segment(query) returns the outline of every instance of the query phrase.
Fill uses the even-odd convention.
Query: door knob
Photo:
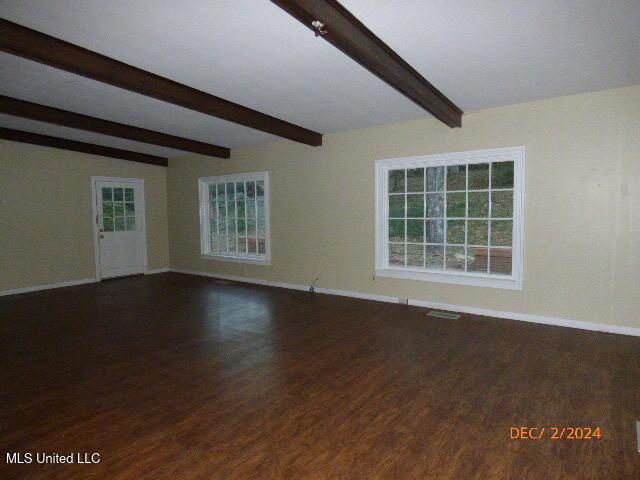
[[[103,233],[102,235],[101,233],[99,236],[100,239],[103,239],[104,237]]]

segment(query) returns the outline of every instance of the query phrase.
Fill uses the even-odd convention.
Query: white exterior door
[[[146,252],[145,241],[146,234],[143,223],[144,193],[142,180],[136,179],[94,179],[95,204],[97,235],[97,268],[100,279],[144,273]]]

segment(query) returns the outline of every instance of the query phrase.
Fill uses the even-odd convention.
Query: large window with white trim
[[[269,191],[268,172],[256,172],[203,178],[199,179],[200,193],[201,243],[202,254],[206,257],[223,260],[257,263],[268,263],[270,250],[269,239]]]
[[[377,200],[376,261],[376,275],[449,283],[518,289],[522,287],[522,250],[524,148],[500,149],[377,161],[376,168]]]

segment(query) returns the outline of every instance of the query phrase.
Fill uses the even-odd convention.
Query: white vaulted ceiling
[[[307,128],[324,133],[421,118],[430,115],[310,31],[268,0],[60,0],[44,2],[33,0],[5,0],[0,3],[1,17]],[[464,111],[640,83],[640,0],[581,1],[451,0],[343,0],[342,4]],[[283,139],[0,52],[0,94],[232,148]],[[13,128],[172,157],[182,152],[1,115],[0,126]]]

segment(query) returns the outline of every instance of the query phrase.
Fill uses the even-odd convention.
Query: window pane
[[[426,195],[426,218],[442,218],[444,215],[444,194],[440,193],[430,193]]]
[[[219,237],[216,235],[212,235],[211,238],[211,252],[214,253],[219,253],[220,249],[220,244]]]
[[[234,235],[230,235],[226,238],[228,238],[228,245],[227,249],[228,253],[235,253],[237,252],[236,241],[236,236]]]
[[[125,231],[125,221],[124,217],[116,217],[115,220],[115,231]]]
[[[238,218],[246,218],[247,214],[246,210],[246,206],[245,200],[243,197],[239,197],[237,201],[237,214]]]
[[[447,246],[446,251],[446,270],[465,271],[465,247],[461,246]]]
[[[258,241],[258,253],[261,254],[265,254],[266,252],[266,239],[262,238],[259,238]]]
[[[255,217],[251,217],[246,220],[247,230],[247,236],[250,237],[256,237],[256,222]]]
[[[210,206],[209,213],[210,218],[215,219],[219,218],[218,217],[218,215],[217,202],[213,201],[212,201]]]
[[[223,213],[219,211],[220,215],[218,223],[219,233],[221,235],[226,235],[227,233],[227,226],[226,217],[221,214]],[[220,209],[224,210],[224,204],[222,204]]]
[[[221,253],[226,254],[227,252],[227,236],[225,235],[223,236],[218,236],[218,252]]]
[[[236,237],[236,231],[235,218],[230,218],[228,219],[227,230],[227,235]]]
[[[447,218],[460,217],[464,218],[466,215],[466,193],[462,192],[457,193],[447,193],[447,207],[446,212]]]
[[[210,201],[215,201],[217,197],[216,192],[217,194],[215,186],[210,184],[208,186],[209,193],[209,197]]]
[[[245,218],[245,199],[244,186],[244,182],[237,182],[236,185],[237,212],[237,216],[240,218]]]
[[[235,183],[226,183],[226,197],[227,209],[226,213],[229,218],[229,222],[235,222]]]
[[[257,197],[264,197],[264,181],[257,181],[256,184],[256,193]]]
[[[507,188],[513,188],[514,182],[514,162],[498,162],[492,163],[491,186],[492,189]]]
[[[103,216],[108,217],[112,217],[113,215],[113,202],[107,201],[109,202],[103,202],[102,205]]]
[[[426,192],[442,192],[444,189],[444,167],[430,167],[426,169]]]
[[[125,201],[129,201],[133,202],[134,200],[134,189],[132,188],[125,188]]]
[[[134,216],[135,214],[135,204],[131,202],[126,202],[125,205],[125,211],[127,216]]]
[[[256,186],[254,181],[250,181],[246,182],[246,196],[249,198],[255,198],[256,194]]]
[[[468,183],[469,183],[468,187],[470,190],[474,190],[489,189],[489,163],[483,164],[468,164],[468,174],[469,178]]]
[[[127,217],[126,220],[126,230],[129,231],[135,231],[136,228],[135,217]]]
[[[495,220],[491,222],[491,246],[512,246],[512,236],[513,222],[510,220]]]
[[[219,252],[222,253],[226,254],[227,252],[227,246],[228,236],[224,235],[220,235],[222,236],[218,236],[219,242]]]
[[[424,194],[412,194],[407,196],[407,217],[420,218],[424,218]]]
[[[224,224],[226,222],[225,203],[224,201],[220,201],[222,202],[217,202],[217,215],[218,221],[220,225]]]
[[[265,225],[265,201],[264,197],[258,197],[257,200],[257,207],[258,211],[257,213],[259,225],[261,225],[263,229]],[[263,233],[258,235],[264,237],[264,231]]]
[[[487,248],[477,247],[468,247],[467,266],[467,271],[479,273],[487,273],[488,257],[488,252]]]
[[[103,231],[108,232],[112,232],[114,231],[114,227],[113,218],[109,217],[104,217],[103,220]]]
[[[425,265],[427,269],[444,270],[444,246],[437,246],[427,245],[426,250],[425,261],[426,259]]]
[[[424,245],[407,245],[407,266],[419,267],[423,267],[424,263]]]
[[[252,237],[248,238],[248,252],[249,254],[253,254],[257,253],[257,242],[256,238],[250,238]]]
[[[116,201],[123,201],[124,199],[123,188],[115,188],[113,189],[114,199]]]
[[[246,206],[246,210],[247,220],[252,220],[255,224],[256,218],[256,208],[255,199],[248,199]]]
[[[124,203],[122,202],[115,202],[114,205],[114,215],[117,216],[124,216]]]
[[[217,184],[217,196],[220,197],[224,197],[225,195],[225,184],[219,183],[221,184]]]
[[[472,220],[468,220],[468,234],[467,243],[470,245],[487,245],[488,235],[488,221]]]
[[[389,218],[400,218],[405,217],[405,195],[389,195]]]
[[[512,249],[490,249],[490,273],[495,274],[511,275],[512,271]]]
[[[426,220],[426,243],[444,243],[444,220]]]
[[[454,165],[447,167],[447,190],[466,190],[466,165]]]
[[[105,201],[111,201],[112,199],[112,189],[107,187],[103,187],[102,190],[102,200]]]
[[[411,169],[407,170],[407,192],[424,192],[424,170],[422,167],[417,169]]]
[[[513,191],[492,191],[491,216],[494,217],[512,217],[513,213]]]
[[[448,220],[447,223],[447,244],[465,244],[465,220]]]
[[[468,217],[473,218],[487,218],[489,211],[489,192],[469,192],[468,197]]]
[[[239,235],[238,238],[238,253],[246,254],[247,252],[247,248],[248,240],[246,236]]]
[[[424,243],[424,220],[407,220],[407,241],[415,243]]]
[[[255,182],[246,182],[246,194],[247,198],[246,203],[246,211],[247,219],[251,219],[255,225],[256,213],[256,189]]]
[[[405,220],[389,220],[389,241],[396,242],[405,242]]]
[[[389,266],[404,266],[404,255],[405,251],[404,249],[404,245],[400,244],[389,244]]]
[[[237,226],[237,232],[238,236],[242,236],[246,235],[246,223],[244,219],[238,219]]]
[[[257,233],[259,237],[264,237],[266,233],[266,228],[265,221],[264,217],[258,219],[258,228]]]
[[[212,236],[217,234],[217,222],[215,219],[211,218],[210,219],[210,232]]]
[[[405,193],[405,170],[389,170],[389,182],[388,189],[389,193]]]

